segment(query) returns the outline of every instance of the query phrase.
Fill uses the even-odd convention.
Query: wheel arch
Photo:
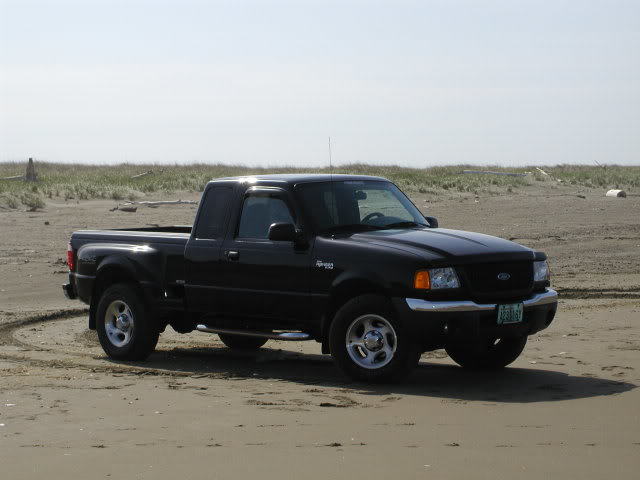
[[[118,283],[131,283],[139,285],[139,281],[132,267],[125,262],[113,259],[108,260],[101,264],[96,273],[96,276],[92,290],[89,318],[89,329],[95,330],[96,326],[96,312],[98,303],[102,292],[111,286]]]
[[[321,330],[322,348],[322,353],[329,353],[329,347],[328,342],[331,325],[337,311],[349,301],[362,295],[371,294],[390,297],[390,289],[381,282],[378,282],[373,279],[362,276],[350,276],[334,284],[331,289],[328,303],[322,318]]]

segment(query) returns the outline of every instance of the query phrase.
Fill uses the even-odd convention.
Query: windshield
[[[302,184],[295,189],[298,191],[305,209],[314,224],[315,231],[322,233],[341,230],[350,231],[376,230],[387,228],[406,228],[418,226],[428,226],[426,219],[404,194],[393,183],[382,181],[337,181]]]

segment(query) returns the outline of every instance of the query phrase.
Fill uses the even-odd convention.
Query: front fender
[[[329,294],[332,298],[335,294],[335,293],[345,288],[345,285],[356,284],[363,284],[370,285],[374,291],[378,291],[382,293],[387,293],[391,291],[391,285],[388,280],[381,276],[379,272],[371,271],[351,271],[344,271],[334,278],[330,286]]]

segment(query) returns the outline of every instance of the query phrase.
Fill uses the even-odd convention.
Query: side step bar
[[[279,340],[292,341],[312,340],[312,338],[309,334],[302,332],[266,332],[247,330],[236,330],[210,327],[200,323],[195,329],[199,331],[208,333],[247,336],[252,337],[256,337]]]

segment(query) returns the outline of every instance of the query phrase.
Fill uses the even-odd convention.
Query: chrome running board
[[[238,330],[210,327],[200,323],[195,329],[199,331],[208,333],[257,337],[277,340],[294,341],[312,340],[311,336],[307,333],[301,332],[265,332],[249,330]]]

